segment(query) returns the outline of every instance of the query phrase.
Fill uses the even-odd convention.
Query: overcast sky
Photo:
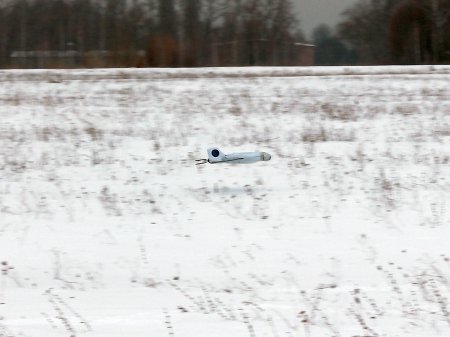
[[[292,0],[296,7],[296,9],[299,14],[301,28],[308,38],[310,38],[312,30],[321,23],[329,24],[332,28],[340,19],[340,14],[348,7],[357,2],[357,0]]]

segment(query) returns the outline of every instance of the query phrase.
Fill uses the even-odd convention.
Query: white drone
[[[254,163],[260,161],[267,161],[271,160],[271,155],[265,152],[258,152],[260,151],[240,153],[225,154],[217,148],[209,148],[207,151],[208,155],[208,159],[197,159],[196,165],[199,165],[208,163],[213,164],[222,163],[243,164],[247,164]]]

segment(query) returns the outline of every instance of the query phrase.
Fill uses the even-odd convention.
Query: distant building
[[[315,64],[315,50],[316,46],[311,44],[298,43],[294,43],[295,47],[298,53],[298,61],[300,66],[314,66]]]
[[[315,45],[292,42],[274,42],[267,40],[261,39],[249,41],[235,41],[213,44],[209,58],[203,64],[199,63],[200,66],[313,66],[315,57]],[[75,50],[55,50],[39,51],[14,51],[10,54],[8,66],[14,68],[27,68],[44,69],[48,68],[119,67],[164,66],[191,66],[177,62],[156,64],[149,63],[149,54],[142,50],[132,51],[119,51],[95,50],[82,52]],[[164,56],[168,53],[160,52]]]
[[[68,68],[91,67],[133,66],[138,65],[145,56],[145,51],[118,52],[103,50],[96,50],[81,52],[74,50],[67,50],[63,51],[57,50],[49,50],[45,51],[13,51],[10,55],[10,67],[46,69],[47,68]]]
[[[259,39],[257,40],[239,40],[215,43],[212,46],[212,62],[214,66],[314,66],[315,45],[293,42],[286,42],[272,41],[265,39]]]
[[[64,67],[72,68],[78,66],[80,62],[80,53],[73,50],[65,51],[51,50],[46,51],[13,51],[10,56],[10,61],[12,66],[16,66],[22,68],[51,68],[55,67],[59,68]]]

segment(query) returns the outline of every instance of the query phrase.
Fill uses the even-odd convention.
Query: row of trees
[[[160,65],[167,66],[175,64],[194,66],[209,64],[240,64],[247,65],[280,63],[281,52],[289,53],[287,46],[292,46],[296,39],[303,39],[296,20],[290,0],[186,0],[182,1],[170,0],[159,0],[158,12],[159,24],[155,29],[158,33],[152,36],[147,51],[147,64],[152,65]]]
[[[297,64],[301,46],[293,43],[304,40],[290,0],[0,0],[0,67],[10,66],[24,59],[34,58],[37,51],[59,51],[44,55],[48,58],[66,58],[71,57],[74,65],[86,66],[194,66],[217,65],[284,65]],[[342,20],[335,29],[322,24],[314,31],[313,36],[316,51],[316,64],[323,65],[348,64],[397,64],[450,63],[450,0],[360,0],[343,13]]]
[[[141,65],[158,66],[188,66],[209,65],[220,60],[225,63],[227,57],[232,61],[247,64],[257,63],[257,55],[261,54],[261,50],[281,47],[273,43],[289,43],[302,38],[290,0],[1,0],[0,5],[0,66],[6,66],[10,61],[10,57],[14,51],[47,51],[52,50],[65,51],[69,50],[84,54],[90,51],[97,51],[98,56],[112,55],[115,59],[110,62],[126,65],[132,65],[138,61]],[[246,53],[242,52],[239,44],[246,40],[245,46],[254,44],[253,48],[247,48]],[[138,59],[137,50],[146,51],[146,58]],[[109,51],[103,54],[99,51]]]
[[[424,63],[433,64],[450,62],[450,0],[361,0],[343,13],[343,20],[337,27],[337,33],[330,38],[337,39],[345,46],[350,49],[356,62],[363,64],[420,64]]]

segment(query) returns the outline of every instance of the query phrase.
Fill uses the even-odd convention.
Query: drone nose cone
[[[267,161],[271,160],[271,155],[265,152],[262,152],[261,154],[261,158],[263,161]]]

